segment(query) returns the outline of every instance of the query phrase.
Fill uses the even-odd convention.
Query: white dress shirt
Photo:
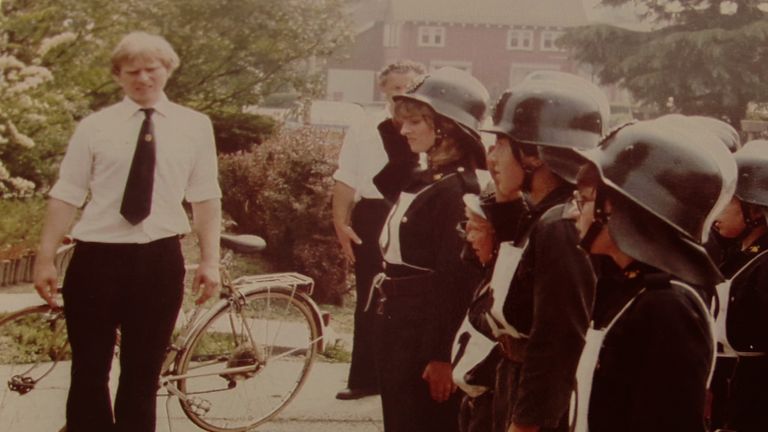
[[[60,168],[59,179],[49,193],[50,196],[80,208],[91,197],[71,234],[78,240],[109,243],[144,243],[190,231],[190,225],[181,201],[199,202],[222,197],[218,182],[217,159],[212,125],[208,117],[198,112],[171,102],[164,95],[154,107],[153,121],[156,143],[156,162],[151,213],[145,220],[135,226],[127,222],[120,213],[122,198],[141,126],[145,116],[138,105],[129,98],[90,115],[79,123],[71,139]]]
[[[346,132],[339,156],[338,168],[332,177],[356,190],[355,200],[362,198],[380,199],[384,198],[373,183],[373,177],[380,172],[389,161],[377,129],[379,122],[384,120],[384,116],[380,119],[366,116],[365,120],[353,124]]]

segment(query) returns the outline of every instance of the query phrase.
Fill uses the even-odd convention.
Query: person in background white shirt
[[[55,295],[57,276],[53,255],[75,219],[79,207],[86,206],[71,233],[76,242],[73,258],[64,278],[63,299],[72,354],[72,375],[66,411],[68,432],[94,431],[107,432],[150,432],[155,430],[155,400],[159,372],[183,297],[184,264],[179,237],[191,229],[181,201],[191,202],[194,229],[199,241],[201,259],[194,281],[196,291],[203,288],[197,302],[202,303],[219,290],[220,189],[217,178],[217,163],[212,124],[207,116],[168,101],[163,89],[180,60],[169,43],[162,37],[134,31],[123,38],[112,53],[112,74],[125,94],[124,100],[83,118],[72,137],[61,167],[58,181],[49,193],[49,202],[34,271],[35,289],[52,306],[59,307]],[[149,166],[149,193],[142,195],[149,206],[148,214],[137,218],[123,216],[129,176],[133,177],[134,156],[143,141],[152,142],[153,163],[140,165]],[[120,378],[113,411],[108,382],[117,328],[121,329]]]
[[[348,262],[354,264],[356,281],[356,303],[352,357],[347,387],[336,394],[336,398],[344,400],[354,399],[378,393],[377,376],[374,367],[372,327],[373,323],[372,313],[365,310],[373,277],[381,271],[382,258],[377,241],[390,207],[379,189],[380,185],[374,185],[373,178],[388,164],[396,164],[394,171],[384,175],[382,183],[386,189],[400,189],[399,182],[408,176],[397,174],[403,169],[410,170],[418,161],[418,156],[410,151],[407,142],[399,133],[400,125],[395,125],[392,119],[392,96],[404,93],[414,78],[427,70],[421,64],[408,61],[400,61],[388,65],[379,72],[378,79],[379,89],[387,98],[386,118],[378,124],[378,135],[373,124],[355,124],[347,131],[339,158],[339,167],[333,176],[336,181],[333,192],[333,221],[339,243]]]

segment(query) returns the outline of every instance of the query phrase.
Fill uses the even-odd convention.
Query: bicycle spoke
[[[180,358],[178,388],[185,395],[201,395],[182,402],[182,407],[190,419],[203,428],[214,431],[244,430],[264,422],[280,410],[296,393],[303,383],[314,356],[319,334],[311,308],[290,287],[249,293],[243,302],[219,312],[191,339],[189,350]],[[170,382],[177,378],[167,377]]]

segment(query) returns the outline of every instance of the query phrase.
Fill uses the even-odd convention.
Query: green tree
[[[768,2],[753,0],[679,0],[675,1],[643,0],[602,0],[601,5],[612,6],[639,5],[640,18],[653,25],[655,30],[645,32],[629,30],[608,25],[594,25],[568,30],[558,42],[570,51],[577,61],[592,65],[603,84],[616,84],[630,90],[636,100],[662,111],[673,110],[688,114],[702,114],[727,119],[737,128],[745,115],[749,101],[768,101],[768,82],[765,78],[765,65],[768,60]]]
[[[0,5],[0,194],[28,192],[32,184],[43,189],[55,175],[55,162],[63,153],[75,122],[91,111],[117,101],[120,93],[109,72],[109,51],[125,33],[137,29],[163,34],[178,51],[182,65],[168,83],[167,92],[172,100],[204,112],[212,117],[222,149],[245,149],[263,139],[274,125],[258,116],[244,112],[243,108],[259,103],[265,95],[280,90],[315,96],[321,92],[322,70],[318,66],[339,47],[350,41],[349,23],[345,17],[341,0],[1,0]]]

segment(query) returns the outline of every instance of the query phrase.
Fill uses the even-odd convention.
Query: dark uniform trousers
[[[377,365],[380,375],[380,386],[382,397],[384,430],[388,432],[457,432],[459,427],[458,413],[462,395],[461,391],[457,391],[445,402],[435,402],[430,395],[429,384],[421,376],[429,361],[424,350],[424,335],[431,333],[428,329],[433,323],[424,312],[435,307],[433,296],[417,294],[413,296],[397,297],[388,296],[380,315],[376,315]]]
[[[382,229],[390,208],[389,204],[384,199],[370,199],[362,198],[353,208],[351,224],[353,229],[362,240],[362,244],[358,245],[353,243],[353,250],[355,257],[355,272],[357,301],[354,316],[354,330],[352,355],[348,381],[348,388],[353,389],[374,389],[378,387],[374,353],[374,312],[365,310],[374,276],[382,271],[382,256],[378,241]]]
[[[71,385],[66,407],[68,432],[151,432],[155,430],[156,414],[156,396],[160,371],[183,297],[184,264],[177,235],[145,244],[117,244],[82,242],[76,244],[72,260],[66,274],[63,291],[68,333],[72,351]],[[113,413],[108,384],[118,327],[120,331],[120,376]]]

